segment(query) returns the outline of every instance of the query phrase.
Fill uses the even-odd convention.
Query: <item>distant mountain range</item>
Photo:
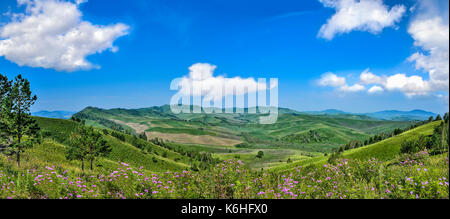
[[[320,111],[307,111],[303,113],[305,113],[317,115],[342,115],[346,114],[355,115],[365,115],[374,118],[384,120],[406,121],[419,120],[425,120],[429,118],[431,116],[435,117],[438,115],[435,113],[422,110],[403,111],[393,110],[388,110],[370,113],[351,113],[335,109],[326,109],[328,110]]]
[[[381,111],[370,113],[354,113],[346,112],[341,110],[333,109],[329,109],[321,111],[307,111],[301,112],[289,109],[283,108],[279,108],[279,113],[302,113],[314,115],[344,115],[365,116],[377,119],[384,120],[402,121],[425,120],[431,116],[435,117],[438,115],[435,113],[422,110],[403,111],[395,110],[389,110]],[[52,118],[68,119],[77,112],[65,111],[39,111],[37,112],[33,112],[32,115],[41,117]],[[167,104],[166,106],[160,107],[165,109],[165,111],[169,111]],[[360,117],[359,119],[364,119],[364,117]],[[155,109],[159,107],[153,107]]]
[[[34,116],[50,118],[66,119],[70,119],[72,115],[76,113],[77,112],[65,111],[39,111],[37,112],[33,112],[32,115]]]

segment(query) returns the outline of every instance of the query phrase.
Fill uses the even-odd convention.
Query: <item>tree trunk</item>
[[[82,166],[81,164],[82,172],[84,172],[84,160],[82,158],[81,162]]]
[[[93,159],[91,159],[90,162],[90,169],[92,172],[93,168]]]
[[[17,154],[17,164],[20,169],[20,149],[18,149]]]

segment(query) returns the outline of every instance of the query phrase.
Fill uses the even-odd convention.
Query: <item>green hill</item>
[[[440,122],[431,122],[413,129],[405,132],[401,134],[384,140],[373,144],[358,148],[348,150],[343,152],[343,158],[362,160],[368,160],[366,159],[376,158],[380,160],[385,162],[390,160],[394,158],[399,155],[402,142],[406,140],[415,138],[420,135],[432,135],[434,128],[440,124]],[[301,161],[283,165],[278,166],[271,169],[273,172],[291,170],[298,166],[305,166],[317,164],[323,164],[327,162],[329,156],[320,156],[314,158],[301,160]]]
[[[106,157],[100,159],[97,163],[100,168],[110,168],[112,162],[114,165],[118,161],[128,163],[136,167],[142,166],[146,171],[158,172],[189,169],[191,163],[201,163],[187,156],[152,143],[134,137],[126,134],[122,134],[125,138],[124,142],[110,135],[102,132],[103,137],[112,148],[112,152]],[[76,127],[80,125],[79,123],[69,120],[35,117],[41,129],[44,139],[41,144],[37,145],[31,149],[24,155],[26,160],[30,161],[34,166],[34,163],[57,163],[77,171],[79,166],[76,161],[70,162],[65,160],[64,154],[66,146],[68,142],[69,136]],[[139,148],[131,144],[131,142],[136,141],[143,145],[143,148]]]

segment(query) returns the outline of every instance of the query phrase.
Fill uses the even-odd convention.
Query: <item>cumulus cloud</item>
[[[330,40],[334,38],[336,34],[348,33],[354,30],[367,31],[376,34],[381,32],[386,27],[392,27],[400,20],[406,10],[405,6],[401,5],[396,5],[389,9],[388,6],[384,5],[382,0],[318,0],[326,7],[334,8],[336,12],[321,28],[318,34],[319,37]]]
[[[117,52],[118,48],[112,44],[118,38],[127,34],[129,27],[121,23],[104,26],[102,25],[95,25],[87,21],[82,20],[82,14],[78,7],[79,4],[87,2],[84,0],[78,0],[74,2],[61,1],[57,0],[18,0],[18,5],[24,5],[26,9],[24,13],[15,14],[11,16],[11,21],[0,28],[0,56],[4,56],[8,60],[22,66],[39,67],[61,71],[65,71],[86,70],[98,67],[86,60],[87,56],[108,50],[112,52]]]
[[[384,91],[384,89],[382,87],[375,85],[371,87],[368,91],[369,95],[370,94],[380,93]]]
[[[416,69],[426,71],[429,75],[429,82],[434,90],[449,90],[449,28],[448,19],[444,20],[441,16],[432,16],[418,17],[409,26],[408,30],[415,42],[413,44],[423,51],[416,52],[407,59],[415,64]]]
[[[385,78],[378,76],[374,74],[368,69],[367,69],[363,71],[360,76],[360,82],[363,84],[367,84],[365,85],[372,84],[380,84],[384,83],[385,79]]]
[[[364,86],[359,84],[355,84],[351,86],[348,85],[345,77],[340,77],[333,73],[329,72],[324,74],[323,74],[319,80],[317,82],[318,85],[326,87],[327,86],[332,87],[336,87],[339,91],[346,92],[357,92],[365,90]]]
[[[374,93],[386,91],[398,91],[403,92],[406,96],[411,97],[421,95],[428,95],[434,88],[430,85],[429,81],[424,80],[421,76],[414,75],[412,76],[408,76],[405,74],[396,74],[389,76],[379,76],[371,73],[368,69],[361,73],[360,78],[360,84],[371,84],[375,85],[368,90],[368,93]]]
[[[348,85],[345,77],[340,77],[332,73],[327,73],[323,75],[316,83],[321,86],[336,87],[338,91],[347,92],[358,92],[366,90],[365,85],[373,85],[367,92],[370,94],[383,92],[386,91],[399,91],[404,93],[408,97],[428,95],[431,92],[436,90],[429,81],[425,80],[420,76],[415,75],[411,76],[407,76],[406,74],[397,74],[389,76],[379,76],[369,71],[369,69],[365,69],[360,75],[360,81],[352,85]]]
[[[325,74],[319,79],[318,84],[321,86],[327,86],[338,87],[346,85],[346,78],[342,77],[339,77],[333,73],[329,72]]]
[[[388,77],[385,84],[385,88],[390,91],[395,90],[399,90],[409,97],[420,95],[426,95],[432,90],[428,81],[423,80],[423,78],[419,76],[414,75],[409,77],[404,74],[395,74],[395,75]]]
[[[182,78],[178,85],[180,94],[188,96],[203,96],[206,101],[215,100],[219,100],[228,95],[243,95],[247,93],[250,93],[268,89],[267,85],[252,78],[243,78],[239,77],[227,78],[223,76],[214,76],[214,72],[217,67],[208,63],[197,63],[189,67],[189,75]],[[274,88],[278,84],[271,84],[270,89]]]
[[[433,96],[437,92],[448,92],[449,86],[449,35],[448,12],[448,8],[443,12],[438,10],[438,5],[433,1],[426,1],[419,4],[418,12],[409,25],[408,32],[414,40],[414,44],[419,51],[410,56],[408,60],[414,63],[417,69],[428,73],[428,79],[424,79],[424,77],[417,75],[396,74],[388,76],[383,75],[379,76],[372,73],[367,68],[360,76],[360,84],[375,84],[378,88],[373,87],[367,92],[376,91],[382,91],[381,89],[389,91],[402,91],[407,97],[422,96]]]
[[[449,40],[448,5],[441,6],[442,2],[430,0],[428,1],[420,1],[410,11],[415,13],[408,27],[408,32],[414,40],[414,46],[419,50],[408,58],[408,61],[413,62],[417,70],[421,70],[427,73],[428,77],[417,75],[398,73],[391,75],[378,75],[373,73],[368,69],[364,70],[360,75],[360,79],[358,83],[352,86],[348,86],[346,82],[346,78],[333,75],[323,75],[321,79],[323,82],[319,85],[337,87],[343,91],[350,91],[363,90],[362,85],[373,85],[367,92],[371,94],[387,91],[398,91],[404,93],[407,97],[422,96],[432,96],[439,97],[441,92],[448,93],[449,85]],[[354,29],[365,30],[372,32],[379,32],[386,26],[390,26],[394,25],[404,12],[403,6],[395,6],[388,10],[387,6],[384,6],[382,1],[368,0],[362,0],[358,2],[353,0],[320,0],[327,7],[336,8],[336,13],[321,29],[321,36],[330,40],[338,33],[348,32]],[[386,20],[382,22],[375,16],[371,13],[384,14]],[[372,5],[373,11],[368,11],[368,5]],[[343,21],[349,19],[347,24]],[[366,11],[365,13],[359,13],[362,11]],[[340,26],[341,20],[343,26]]]

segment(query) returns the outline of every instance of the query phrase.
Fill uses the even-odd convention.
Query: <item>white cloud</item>
[[[189,76],[183,77],[178,85],[180,88],[180,94],[188,96],[203,96],[206,101],[213,100],[219,100],[228,95],[242,95],[267,89],[266,83],[261,83],[252,78],[242,78],[240,77],[226,78],[222,76],[213,76],[216,66],[206,63],[197,63],[189,67]],[[278,85],[271,84],[270,89]]]
[[[432,92],[432,88],[430,85],[428,81],[424,81],[422,77],[414,75],[409,77],[404,74],[395,74],[395,75],[388,77],[384,85],[385,88],[390,91],[399,90],[409,97],[411,97],[419,95],[428,95],[431,90]]]
[[[76,4],[80,4],[88,2],[88,0],[76,0],[76,2],[75,0]]]
[[[334,8],[336,12],[321,28],[318,34],[319,37],[330,40],[334,38],[336,34],[348,33],[354,30],[367,31],[376,34],[381,32],[386,27],[394,26],[401,18],[406,10],[403,5],[396,5],[389,9],[388,6],[384,5],[382,0],[359,0],[361,1],[353,0],[318,0],[326,7]]]
[[[116,39],[127,34],[129,27],[121,23],[106,26],[90,24],[92,23],[82,20],[82,13],[78,10],[78,5],[87,1],[79,0],[74,3],[70,2],[54,0],[18,0],[18,5],[25,5],[26,9],[24,13],[14,15],[9,23],[0,27],[0,55],[20,66],[24,66],[48,68],[54,69],[60,71],[65,71],[86,70],[98,67],[86,60],[87,56],[107,50],[115,52],[119,49],[112,44]]]
[[[389,76],[383,76],[381,77],[369,72],[365,71],[360,75],[360,81],[364,84],[374,84],[374,86],[367,91],[371,93],[381,92],[385,90],[390,91],[399,91],[404,93],[408,97],[429,95],[429,93],[435,91],[435,89],[429,81],[425,80],[420,76],[415,75],[409,76],[402,74],[397,74]]]
[[[364,91],[365,89],[365,87],[359,84],[355,84],[351,86],[345,85],[340,87],[339,90],[346,92],[355,92]]]
[[[318,81],[318,85],[323,86],[336,87],[338,91],[345,92],[358,92],[366,90],[365,85],[373,84],[373,85],[368,91],[369,94],[386,91],[399,91],[404,93],[408,97],[423,95],[427,95],[431,92],[435,90],[432,86],[430,82],[425,80],[421,77],[416,75],[410,76],[403,74],[397,74],[390,76],[378,76],[370,72],[368,68],[360,74],[360,81],[351,86],[347,84],[345,77],[340,77],[332,73],[325,73]]]
[[[360,82],[363,84],[380,84],[384,82],[385,80],[385,79],[381,77],[376,75],[369,71],[369,69],[367,69],[363,71],[360,76]]]
[[[382,87],[375,85],[371,87],[368,91],[369,95],[370,94],[380,93],[384,91],[384,89]]]
[[[322,75],[322,76],[317,82],[318,85],[323,86],[337,87],[339,91],[346,92],[357,92],[365,90],[365,87],[359,84],[355,84],[351,86],[349,86],[346,82],[346,78],[344,77],[340,77],[333,73],[329,72]]]
[[[346,85],[346,79],[343,77],[339,77],[333,73],[329,72],[327,73],[326,73],[319,79],[318,84],[321,86],[327,86],[338,87]]]
[[[387,91],[398,91],[404,93],[407,97],[422,96],[430,96],[439,97],[440,92],[448,93],[449,85],[449,41],[448,4],[443,6],[441,1],[421,1],[410,11],[416,13],[409,26],[408,32],[414,40],[414,45],[419,50],[408,58],[409,61],[414,62],[416,69],[425,71],[429,76],[425,80],[423,76],[417,75],[396,74],[390,75],[377,75],[371,72],[368,68],[360,74],[360,81],[356,84],[352,86],[348,86],[345,82],[346,78],[334,76],[340,80],[340,84],[333,87],[340,87],[339,90],[358,90],[358,85],[374,85],[367,91],[370,94]],[[329,39],[333,38],[335,34],[349,31],[355,29],[367,28],[367,30],[373,32],[381,31],[382,28],[377,29],[368,28],[370,26],[361,26],[361,21],[368,21],[367,18],[359,18],[359,15],[367,14],[369,18],[372,12],[359,14],[358,10],[366,10],[365,4],[373,4],[374,11],[378,11],[377,13],[387,13],[387,7],[383,5],[382,1],[363,1],[357,2],[353,0],[323,0],[321,1],[325,6],[336,8],[337,12],[321,30],[323,37]],[[355,16],[350,16],[358,22],[349,21],[348,25],[353,28],[334,29],[328,26],[339,21],[343,21],[350,9]],[[392,12],[401,9],[394,6],[389,13],[397,14]],[[332,83],[323,83],[322,86],[332,86]],[[384,8],[384,12],[380,12],[380,7]],[[354,29],[353,25],[359,22]],[[391,22],[390,27],[396,23]],[[400,16],[403,13],[396,13]],[[331,75],[327,78],[334,78]]]
[[[412,76],[408,76],[404,74],[397,74],[389,76],[378,76],[366,70],[360,74],[360,83],[365,84],[371,84],[375,85],[368,90],[369,93],[383,92],[384,90],[391,91],[399,91],[403,92],[406,96],[411,97],[421,95],[427,95],[433,91],[433,87],[430,85],[429,81],[424,80],[421,76],[414,75]]]
[[[378,76],[366,70],[360,76],[360,83],[365,84],[375,84],[384,90],[391,91],[402,91],[407,97],[422,96],[439,96],[434,94],[437,92],[448,92],[449,86],[449,35],[448,12],[448,6],[445,12],[439,12],[437,3],[429,0],[418,5],[417,13],[415,17],[409,25],[408,31],[414,40],[414,44],[420,51],[415,53],[408,58],[408,60],[415,63],[416,69],[421,69],[428,73],[428,80],[418,75],[395,74],[390,76]],[[378,87],[371,91],[378,90]]]
[[[448,20],[445,22],[440,16],[433,16],[435,17],[418,18],[411,23],[408,31],[415,41],[414,45],[422,49],[425,52],[417,52],[410,56],[408,60],[415,63],[416,69],[422,69],[429,73],[429,81],[434,90],[449,90],[449,27]]]

